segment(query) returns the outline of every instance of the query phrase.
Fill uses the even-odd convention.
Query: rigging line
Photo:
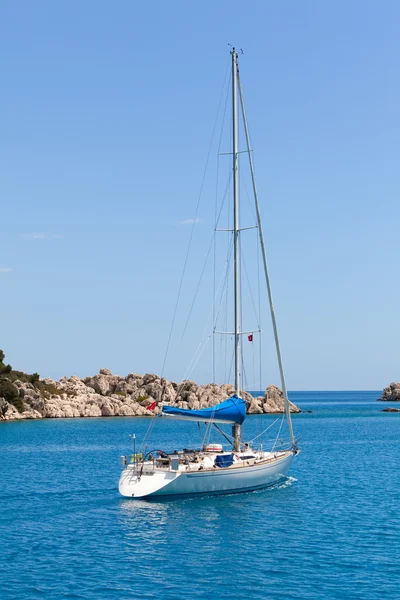
[[[199,207],[204,185],[206,173],[208,168],[209,161],[216,128],[225,85],[229,68],[229,62],[228,62],[225,73],[224,81],[221,92],[216,115],[213,128],[202,179],[194,217],[192,225],[188,244],[182,273],[178,291],[178,295],[174,310],[165,354],[161,372],[161,376],[163,376],[165,366],[167,358],[172,335],[173,328],[174,326],[181,293],[189,255],[193,237],[194,229],[196,224]]]
[[[285,413],[283,412],[281,420],[281,422],[276,438],[271,450],[272,452],[276,446],[278,440],[282,427],[284,421]]]
[[[231,377],[232,368],[234,359],[234,350],[233,348],[232,354],[230,366],[228,376],[227,381],[229,381]],[[227,337],[229,336],[224,336]]]
[[[215,310],[216,300],[217,302],[217,296],[214,299],[212,307],[208,317],[200,339],[200,342],[187,368],[186,373],[192,372],[194,367],[192,367],[192,363],[196,357],[196,353],[197,354],[201,346],[204,342],[204,337],[207,330],[210,319]],[[224,285],[224,280],[226,280],[226,272],[221,279],[218,286],[217,291],[218,296],[220,290]],[[218,311],[219,314],[220,307],[219,306]],[[196,363],[199,362],[197,358]],[[207,341],[208,340],[210,336],[208,336]],[[186,375],[185,373],[185,379]]]
[[[216,350],[215,352],[216,340],[215,335],[213,335],[213,378],[214,384],[216,381]],[[217,262],[216,255],[217,257],[217,253],[216,249],[217,245],[216,243],[217,237],[215,234],[214,239],[214,281],[215,281]],[[215,330],[220,308],[219,306],[217,313],[214,309],[213,314],[213,326],[214,330]],[[225,283],[221,295],[220,306],[224,296]],[[217,299],[215,288],[215,283],[214,286],[214,299]],[[222,359],[220,355],[219,360],[220,366],[222,363]],[[222,349],[222,342],[220,345],[220,352]],[[226,269],[229,269],[229,264],[227,264]],[[215,223],[217,218],[215,214]],[[233,240],[231,240],[232,244],[233,248]],[[229,250],[229,244],[228,247]]]
[[[252,373],[254,384],[254,389],[256,389],[256,383],[255,364],[255,357],[254,346],[253,342],[251,342],[252,346],[252,357],[253,375]]]
[[[144,446],[154,427],[156,420],[159,415],[160,414],[153,413],[152,418],[149,424],[149,426],[146,432],[144,437],[142,446],[144,447]]]
[[[200,422],[197,422],[199,434],[200,440],[202,439],[201,436],[201,429]]]
[[[286,380],[284,372],[278,333],[270,279],[265,249],[263,232],[261,222],[257,190],[255,180],[252,152],[248,152],[249,164],[253,187],[253,193],[255,204],[260,242],[262,253],[263,263],[269,301],[271,318],[274,336],[281,381],[282,390],[285,403],[285,411],[293,449],[296,443],[292,425],[289,400],[287,391]],[[237,80],[242,113],[242,117],[248,151],[250,149],[250,144],[248,127],[243,98],[239,73],[238,74]]]
[[[225,283],[223,292],[221,295],[221,299],[216,318],[217,321],[224,301],[225,305],[224,317],[222,327],[225,331],[228,330],[228,303],[229,281],[230,277],[233,275],[233,271],[231,263],[231,258],[233,250],[233,235],[227,241],[226,275]],[[228,382],[228,369],[227,365],[228,347],[228,337],[223,335],[220,339],[220,358],[221,372],[223,375],[223,382]],[[229,216],[228,218],[228,224],[229,222]]]
[[[224,368],[223,372],[224,372],[225,381],[229,381],[228,372],[228,345],[229,339],[228,341],[228,336],[223,336],[221,343],[221,351],[223,354],[223,364]],[[225,317],[224,322],[224,326],[225,330],[228,330],[228,310],[229,302],[228,304],[229,284],[229,278],[225,290],[225,296],[223,299],[225,303],[225,311],[224,315]],[[228,263],[228,269],[231,268],[231,275],[233,275],[233,266]],[[233,247],[233,237],[232,239],[232,249]]]
[[[210,433],[210,425],[208,424],[206,424],[205,430],[202,442],[202,447],[205,448],[209,441]]]
[[[213,324],[215,328],[222,306],[224,299],[227,306],[227,295],[229,283],[229,280],[233,273],[233,270],[230,270],[230,266],[231,257],[233,250],[233,237],[232,235],[228,249],[228,253],[226,261],[225,273],[224,280],[223,290],[221,294],[219,305],[217,311],[215,320]],[[224,362],[225,383],[227,380],[226,376],[227,374],[226,360],[227,354],[227,336],[222,336],[220,344],[220,361],[221,367]],[[225,315],[225,331],[227,328],[227,314],[228,312],[226,307],[224,315]],[[225,361],[223,361],[222,355],[225,357]]]
[[[228,273],[230,268],[231,254],[233,250],[233,237],[228,236],[226,241],[227,271],[227,277],[226,284],[223,295],[221,295],[221,299],[220,310],[224,301],[225,305],[224,317],[222,321],[222,326],[223,330],[228,330],[228,303],[229,281],[229,277]],[[227,382],[228,365],[227,367],[228,345],[228,340],[226,336],[223,336],[220,340],[220,371],[222,375],[222,381]],[[228,209],[228,227],[230,227],[231,211]],[[231,176],[232,172],[229,168],[229,181],[231,182],[232,177]],[[219,310],[218,312],[217,319],[219,318]],[[231,191],[231,186],[229,186],[229,191]],[[232,273],[233,275],[233,268]]]
[[[239,259],[240,279],[239,283],[240,287],[240,322],[243,326],[243,304],[244,304],[242,300],[243,296],[243,286],[242,267],[244,263],[244,259],[242,249],[243,246],[242,241],[242,237],[243,236],[239,235],[238,243],[239,249]],[[242,375],[242,389],[247,391],[248,387],[248,382],[244,359],[244,344],[241,339],[240,350],[240,355]]]
[[[183,379],[176,391],[175,400],[179,395],[184,384],[193,371],[200,358],[204,351],[211,336],[211,333],[204,341],[204,336],[207,329],[211,314],[211,310],[208,318],[199,343],[189,364],[184,374]],[[201,349],[202,344],[203,348]]]
[[[158,414],[154,414],[147,430],[143,440],[142,446],[143,450],[142,451],[143,457],[144,459],[146,448],[147,450],[148,441],[153,431],[157,417],[160,415]]]
[[[211,315],[209,315],[201,340],[189,364],[185,373],[184,379],[188,378],[193,371],[200,358],[203,353],[210,338],[211,334],[204,340],[204,335],[205,331],[208,327],[208,323]]]
[[[216,318],[216,324],[220,316],[220,311],[223,306],[224,308],[221,320],[222,331],[228,331],[228,296],[230,273],[231,267],[230,258],[233,247],[233,236],[231,239],[231,249],[227,248],[226,269],[226,280],[221,298],[220,305]],[[226,381],[227,371],[227,345],[228,341],[227,336],[221,335],[220,338],[220,380]]]
[[[239,265],[239,274],[240,272],[239,281],[239,293],[240,301],[239,305],[240,313],[240,325],[243,330],[243,287],[242,266],[243,260],[242,245],[242,236],[239,230],[238,239]],[[244,344],[242,339],[240,336],[240,363],[242,375],[242,388],[243,390],[247,389],[247,377],[245,369],[244,356]],[[239,177],[241,182],[241,176],[239,172]]]
[[[225,382],[229,381],[230,377],[230,372],[228,376],[228,353],[229,343],[228,336],[224,336],[221,345],[221,350],[223,353],[224,358],[223,363]],[[225,320],[224,322],[225,330],[228,330],[228,308],[229,304],[228,300],[229,290],[227,285],[225,293]],[[226,168],[228,168],[229,180],[232,181],[232,190],[230,185],[229,191],[233,194],[233,185],[232,176],[233,174],[232,167],[229,160]],[[227,218],[228,226],[229,227],[233,226],[233,215],[231,210],[228,210]],[[229,127],[229,147],[233,148],[232,147],[233,143],[233,132],[231,127]],[[227,240],[227,252],[229,248],[229,240]],[[233,273],[233,263],[232,265],[232,275]]]
[[[201,357],[203,353],[206,348],[211,336],[211,333],[210,335],[205,341],[203,345],[203,347],[199,353],[195,361],[188,372],[186,377],[189,378]]]
[[[215,236],[215,231],[208,249],[203,267],[200,276],[196,289],[194,297],[191,304],[188,316],[185,323],[184,329],[182,335],[181,340],[183,339],[186,332],[187,328],[197,296],[201,283],[207,264],[208,260],[213,244]]]
[[[249,443],[251,443],[253,442],[262,435],[274,425],[279,419],[280,418],[276,418],[270,425],[259,434],[250,440],[249,439]]]
[[[260,378],[259,385],[260,385],[259,389],[262,390],[262,335],[261,330],[262,332],[261,321],[261,305],[260,282],[260,247],[256,239],[257,257],[257,277],[258,299],[258,315],[260,335],[259,336],[259,372]]]
[[[210,421],[206,423],[205,432],[203,439],[203,447],[205,448],[206,446],[209,442],[213,423],[212,419],[214,418],[215,414],[215,407],[211,414]]]
[[[213,307],[210,312],[203,331],[200,342],[192,358],[186,371],[184,379],[190,376],[204,351],[211,336],[209,335],[205,341],[204,338],[205,333],[208,328],[208,324],[213,313],[216,302],[216,297],[213,303]],[[220,289],[224,282],[224,280],[229,274],[229,270],[221,279],[217,291],[217,295]],[[218,309],[218,313],[219,315],[220,305]],[[199,355],[196,357],[197,353]],[[202,344],[203,348],[201,349]]]
[[[243,390],[241,391],[246,391],[248,388],[248,383],[247,374],[244,363],[243,358],[243,349],[240,350],[242,350],[241,354],[242,362],[242,372],[243,386]]]
[[[197,363],[200,357],[204,350],[205,346],[209,340],[212,334],[208,334],[210,335],[204,340],[202,335],[202,337],[188,366],[185,372],[184,379],[185,380],[188,378],[193,371],[194,367]],[[202,348],[203,345],[203,350]]]
[[[252,288],[251,287],[247,269],[246,266],[245,259],[244,261],[244,257],[242,254],[242,261],[246,277],[247,282],[249,287],[249,291],[253,306],[254,313],[257,321],[257,325],[258,329],[260,329],[260,325],[258,317],[254,299],[252,292]]]
[[[230,86],[227,86],[227,87],[224,110],[222,118],[222,124],[219,141],[218,148],[218,155],[219,155],[221,147],[223,132],[225,123],[225,119],[228,101],[229,94],[230,90]],[[227,68],[228,69],[229,67],[229,62]],[[226,78],[226,73],[225,76]]]
[[[181,339],[183,339],[191,316],[192,312],[197,296],[208,260],[213,244],[216,233],[215,229],[209,245],[204,264],[201,273],[196,289],[194,297],[192,301],[188,316],[186,320],[184,328]],[[221,207],[216,224],[216,226],[218,225],[222,210],[224,204],[227,196],[228,187],[230,182],[228,184]]]
[[[243,253],[241,253],[241,262],[244,268],[245,273],[247,281],[249,288],[250,295],[253,305],[254,312],[257,320],[257,314],[252,293],[249,279],[245,261],[244,258]],[[243,354],[243,343],[241,346],[241,356],[242,366],[243,378],[245,381],[245,385],[242,389],[247,389],[248,387],[248,383]],[[253,351],[253,372],[254,370],[254,349]]]
[[[242,177],[241,182],[242,186],[243,185],[244,190],[245,190],[249,208],[250,208],[252,215],[256,223],[256,215],[254,209],[253,203],[251,201],[250,196],[248,192],[247,188],[243,179]]]
[[[229,282],[230,277],[232,273],[229,267],[230,267],[230,261],[232,253],[233,247],[233,238],[232,236],[229,252],[227,259],[226,264],[224,279],[223,291],[222,291],[220,300],[218,308],[216,315],[216,319],[212,325],[216,326],[216,322],[218,319],[222,304],[224,300],[224,290],[226,289]]]
[[[229,92],[229,86],[227,86],[226,96],[224,110],[222,118],[222,123],[219,141],[218,145],[217,158],[216,186],[215,206],[214,215],[214,222],[215,224],[217,219],[218,205],[219,179],[220,150],[221,146],[224,127],[225,122],[225,118],[228,100]],[[214,240],[214,265],[213,288],[213,296],[215,299],[215,288],[216,266],[217,246],[216,242],[217,238],[215,235]],[[213,381],[215,384],[215,336],[213,336]],[[213,314],[213,324],[215,324],[215,318]],[[227,67],[229,67],[229,62]]]
[[[190,376],[202,355],[212,334],[208,335],[207,339],[204,339],[204,336],[208,328],[208,324],[212,315],[213,308],[211,309],[204,328],[200,341],[188,366],[186,370],[182,381],[179,385],[176,391],[175,396],[175,401],[179,395],[186,380]],[[221,280],[217,290],[219,290],[223,281]]]
[[[215,300],[216,294],[216,268],[217,246],[217,238],[214,234],[213,238],[214,242],[213,267],[213,297]],[[219,162],[219,154],[217,157],[217,165],[216,188],[216,192],[214,214],[214,224],[217,216],[218,194]],[[213,336],[212,351],[213,380],[213,383],[215,383],[215,336]],[[215,309],[213,304],[213,327],[215,327]]]
[[[214,426],[221,435],[231,444],[233,443],[233,439],[232,436],[230,437],[222,430],[221,430],[219,426],[214,422],[213,424]]]

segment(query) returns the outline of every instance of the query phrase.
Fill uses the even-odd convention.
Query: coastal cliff
[[[148,416],[160,412],[162,403],[186,409],[198,409],[212,406],[234,394],[234,386],[227,384],[221,386],[214,384],[198,385],[192,381],[186,380],[181,383],[172,382],[153,374],[140,375],[132,372],[125,377],[113,374],[107,369],[100,369],[99,374],[83,379],[76,376],[62,377],[58,382],[48,378],[42,379],[36,374],[28,375],[5,366],[0,359],[0,421],[23,419],[128,416]],[[246,392],[241,392],[242,397],[247,402],[247,414],[280,413],[284,412],[284,402],[281,390],[274,385],[268,385],[264,395],[256,398]],[[301,412],[299,408],[290,402],[291,413]]]
[[[389,386],[384,389],[382,395],[378,400],[379,401],[400,401],[400,383],[392,382]]]

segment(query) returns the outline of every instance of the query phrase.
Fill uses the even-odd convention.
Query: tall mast
[[[238,72],[237,79],[244,127],[251,174],[257,219],[258,228],[263,261],[264,271],[267,286],[271,317],[273,328],[276,349],[280,374],[282,390],[284,398],[284,404],[292,446],[295,448],[296,444],[293,432],[290,411],[290,406],[287,392],[286,381],[284,372],[279,340],[275,313],[268,267],[265,248],[257,191],[252,157],[250,145],[250,141],[246,116],[241,86],[240,77]]]
[[[240,328],[240,268],[239,245],[239,193],[238,170],[238,139],[237,122],[238,118],[237,109],[237,62],[238,56],[234,48],[232,48],[232,128],[233,150],[233,192],[234,214],[234,228],[233,232],[234,238],[234,326],[235,348],[235,392],[239,397],[240,393]],[[240,424],[235,424],[233,428],[234,446],[235,451],[240,451]]]

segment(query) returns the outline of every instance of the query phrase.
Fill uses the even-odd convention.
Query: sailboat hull
[[[144,470],[140,477],[138,472],[129,467],[122,472],[119,484],[119,491],[124,496],[134,498],[156,498],[162,496],[193,496],[238,493],[262,489],[273,485],[284,479],[287,475],[293,458],[293,452],[286,452],[281,456],[272,461],[231,469],[206,470],[193,472],[155,471],[145,474]]]

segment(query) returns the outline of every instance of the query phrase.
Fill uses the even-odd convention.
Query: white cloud
[[[64,238],[65,237],[61,234],[56,234],[41,232],[36,233],[24,234],[20,236],[24,239],[39,240],[60,239]]]
[[[183,220],[177,223],[180,225],[188,225],[196,223],[201,223],[202,221],[202,219],[198,218],[193,218],[189,219]]]
[[[0,273],[4,273],[11,272],[12,270],[12,268],[6,267],[0,267]]]

